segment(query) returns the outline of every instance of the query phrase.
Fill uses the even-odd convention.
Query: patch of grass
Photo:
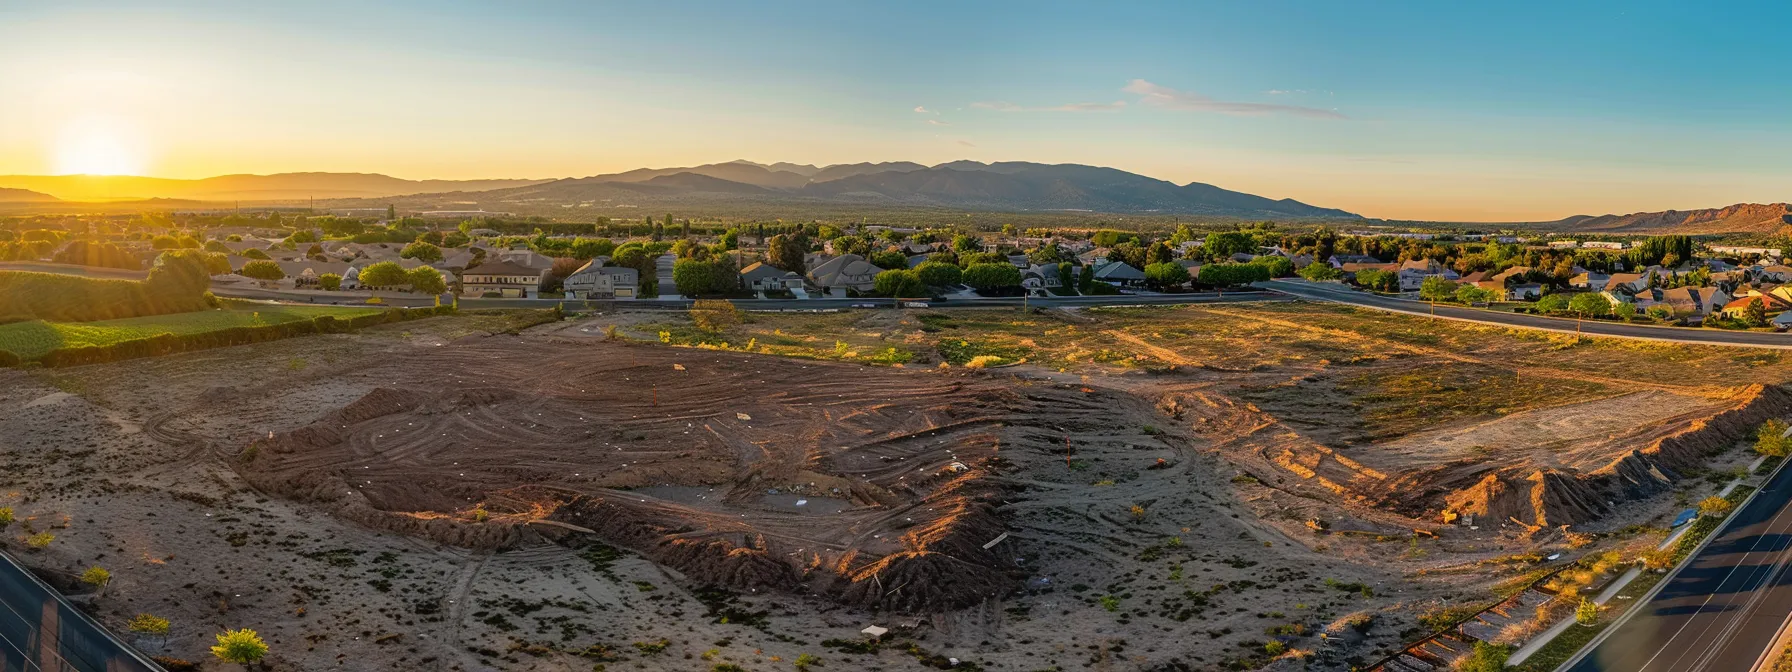
[[[224,309],[91,322],[49,322],[37,320],[0,325],[0,348],[27,360],[34,359],[59,348],[85,345],[103,346],[165,334],[186,335],[240,327],[253,327],[312,319],[324,315],[345,319],[382,312],[378,308],[278,305],[226,301]]]

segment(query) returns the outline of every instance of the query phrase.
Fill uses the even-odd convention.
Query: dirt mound
[[[1680,472],[1700,465],[1711,455],[1749,437],[1762,422],[1792,412],[1792,393],[1780,387],[1753,385],[1740,390],[1731,400],[1734,405],[1705,419],[1697,419],[1642,448],[1631,450],[1596,471],[1584,474],[1560,469],[1536,469],[1527,473],[1511,470],[1487,474],[1473,485],[1447,494],[1443,499],[1450,511],[1485,519],[1512,520],[1543,527],[1586,523],[1610,512],[1612,504],[1643,498],[1668,490],[1680,477]]]
[[[434,350],[427,362],[395,360],[378,374],[383,384],[306,425],[254,443],[236,466],[246,479],[265,492],[316,503],[361,524],[463,546],[500,549],[536,536],[560,537],[580,528],[680,571],[695,582],[738,589],[807,590],[866,607],[935,612],[966,606],[1013,589],[1011,557],[982,547],[1007,529],[990,502],[997,489],[987,481],[999,450],[1060,451],[1061,434],[1040,428],[1082,425],[1096,432],[1123,433],[1110,402],[1078,386],[1023,384],[969,371],[908,371],[656,347],[472,341]],[[424,378],[432,371],[455,371],[451,385]]]

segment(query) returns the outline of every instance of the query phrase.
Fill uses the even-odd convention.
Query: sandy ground
[[[1553,439],[1615,451],[1637,439],[1626,426],[1640,400],[1695,412],[1718,402],[1676,390],[1610,391],[1584,403],[1457,422],[1362,446],[1288,421],[1243,396],[1292,378],[1284,370],[1175,364],[1176,344],[1128,330],[1177,371],[1093,375],[1031,365],[988,371],[889,368],[603,341],[611,316],[495,337],[475,317],[443,318],[336,335],[60,371],[0,371],[0,503],[19,512],[3,543],[117,627],[139,612],[171,618],[174,634],[143,649],[197,661],[220,628],[253,627],[271,642],[273,669],[556,670],[791,669],[801,655],[819,656],[825,669],[923,669],[960,664],[994,670],[1344,669],[1399,647],[1427,606],[1483,599],[1482,587],[1512,574],[1483,560],[1563,545],[1561,537],[1513,538],[1494,529],[1436,528],[1436,537],[1412,535],[1423,521],[1370,505],[1341,481],[1331,489],[1287,466],[1344,458],[1359,473],[1442,456],[1480,457],[1488,444],[1543,460]],[[72,578],[94,564],[113,571],[114,582],[96,595]],[[1638,523],[1672,511],[1675,495],[1639,504]],[[24,551],[21,537],[45,529],[58,537],[45,551]],[[867,646],[858,630],[874,623],[895,630],[882,646]],[[915,576],[927,591],[882,583],[892,576]],[[1264,648],[1272,640],[1297,653],[1274,658]]]

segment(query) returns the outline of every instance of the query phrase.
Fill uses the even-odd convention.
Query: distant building
[[[631,299],[637,296],[639,273],[636,268],[604,265],[607,258],[599,258],[591,261],[563,280],[563,288],[568,299]]]

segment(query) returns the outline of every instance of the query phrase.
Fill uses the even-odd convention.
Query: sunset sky
[[[502,2],[106,2],[0,3],[0,174],[123,173],[170,177],[309,171],[379,172],[407,178],[560,177],[740,159],[823,164],[868,161],[1018,160],[1106,165],[1181,183],[1192,181],[1388,218],[1518,220],[1788,200],[1792,166],[1792,42],[1777,35],[1792,11],[1781,3],[1624,2],[1593,3],[1279,2],[1050,3],[1040,2]]]

